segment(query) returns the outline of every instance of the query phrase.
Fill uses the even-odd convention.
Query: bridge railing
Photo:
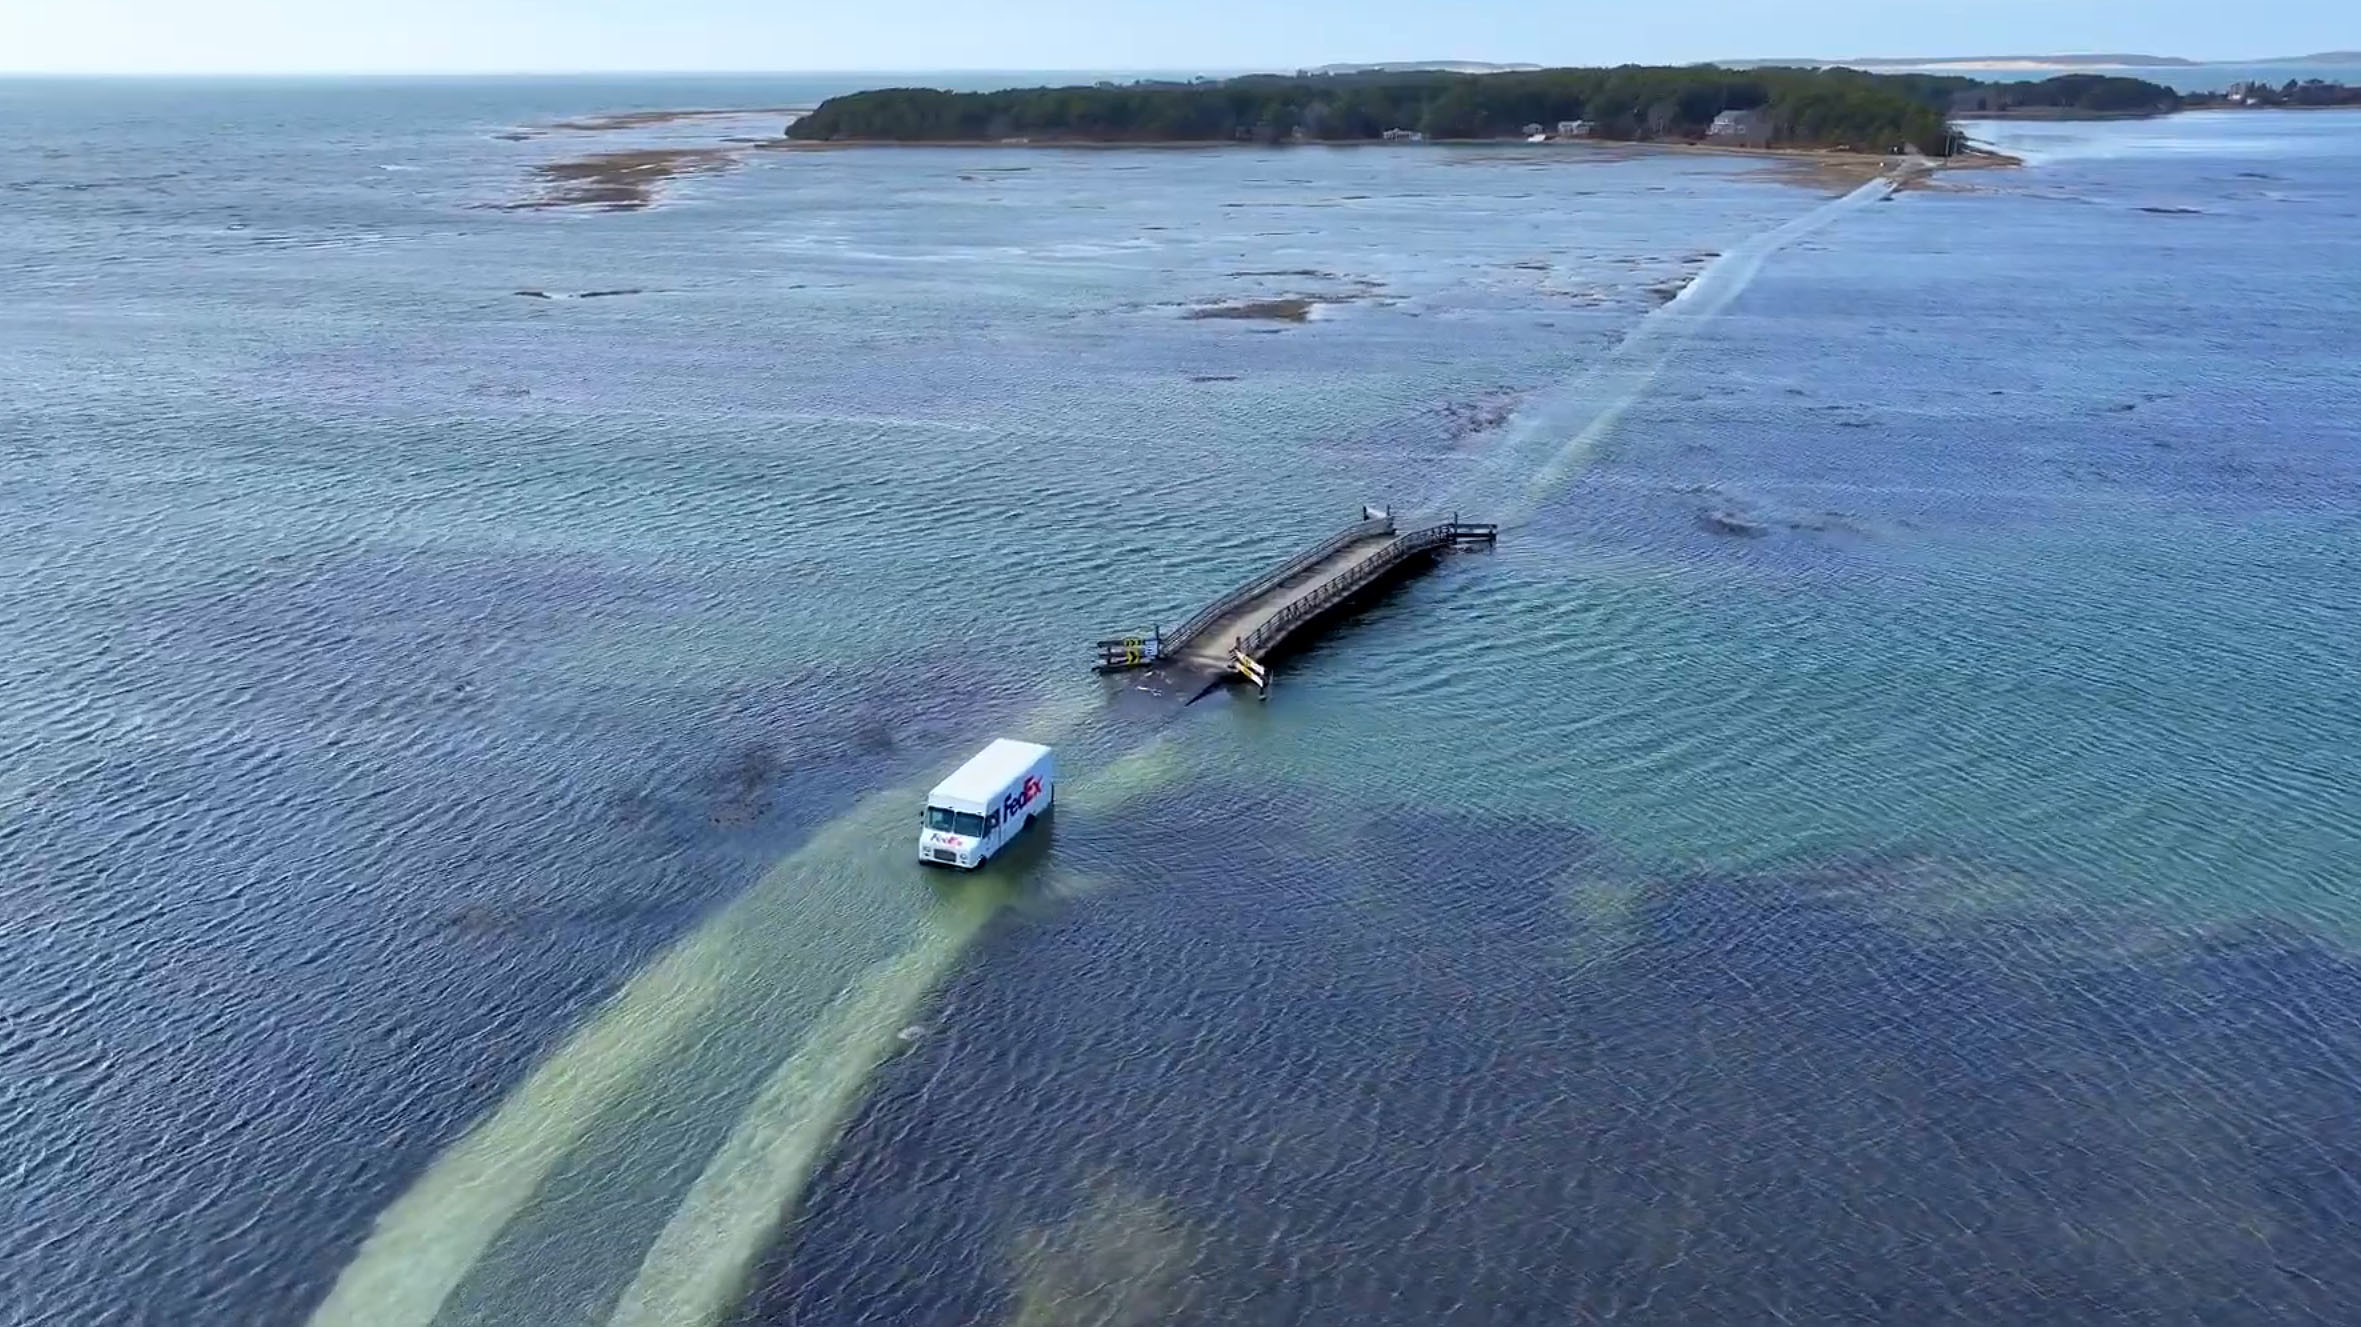
[[[1381,579],[1411,557],[1449,546],[1493,543],[1497,537],[1497,525],[1461,522],[1455,519],[1399,536],[1378,552],[1291,605],[1254,630],[1233,642],[1233,653],[1258,659],[1300,625]]]
[[[1355,543],[1394,531],[1391,516],[1376,516],[1357,522],[1218,598],[1163,639],[1166,650],[1184,649],[1197,636],[1268,592]]]

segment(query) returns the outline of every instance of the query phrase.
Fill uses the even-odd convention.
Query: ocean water
[[[1565,151],[753,152],[633,213],[534,208],[529,166],[585,150],[762,132],[765,118],[600,135],[545,126],[604,110],[808,102],[822,84],[513,82],[0,85],[0,561],[0,891],[0,1321],[319,1324],[1315,1321],[2331,1322],[2360,1291],[2361,861],[2361,397],[2359,116],[2298,112],[1978,129],[2030,165],[1838,195],[1735,160]],[[1451,559],[1281,665],[1272,697],[1198,703],[1090,676],[1089,641],[1180,617],[1241,574],[1350,518],[1362,501],[1505,522],[1498,552]],[[1056,741],[1066,776],[1052,833],[974,880],[925,874],[910,859],[919,793],[984,738]],[[1185,317],[1193,306],[1292,295],[1320,301],[1302,325]]]

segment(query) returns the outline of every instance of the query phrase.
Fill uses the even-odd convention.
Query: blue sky
[[[883,0],[876,2],[765,0],[0,0],[0,69],[25,72],[458,72],[613,70],[1234,69],[1295,67],[1334,61],[1447,58],[1554,63],[1680,62],[1715,58],[2125,51],[2205,57],[2257,57],[2361,46],[2361,7],[2344,0],[1680,0],[1659,4],[1618,0],[1109,0],[1081,4],[1042,0]]]

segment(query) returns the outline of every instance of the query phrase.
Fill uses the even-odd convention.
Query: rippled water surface
[[[1096,1322],[2336,1322],[2361,1292],[2361,671],[2350,644],[2361,613],[2361,115],[2216,113],[2134,125],[1987,127],[2031,165],[1839,196],[1734,159],[1480,150],[751,152],[635,213],[534,209],[530,166],[582,151],[775,131],[767,119],[601,135],[536,126],[631,107],[808,103],[817,84],[0,84],[0,640],[0,892],[0,1321],[249,1324]],[[1347,520],[1364,500],[1506,523],[1498,552],[1453,558],[1282,665],[1269,702],[1130,691],[1088,675],[1090,640],[1182,616],[1240,575]],[[910,858],[919,790],[994,734],[1057,742],[1065,778],[1053,833],[977,879],[925,875]],[[1185,317],[1194,307],[1310,298],[1304,323]]]

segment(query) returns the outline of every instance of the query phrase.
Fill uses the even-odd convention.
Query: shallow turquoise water
[[[242,1322],[890,1321],[1180,1314],[1222,1320],[1820,1319],[2289,1321],[2360,1288],[2352,1143],[2356,679],[2355,119],[2253,115],[2025,131],[2033,168],[1839,203],[1728,161],[1486,152],[792,154],[682,183],[644,214],[500,211],[574,135],[503,141],[511,126],[629,105],[795,100],[770,88],[538,84],[352,88],[8,86],[0,434],[9,468],[0,712],[18,739],[1,783],[11,1192],[1,1252],[40,1316]],[[1272,700],[1178,705],[1090,679],[1088,641],[1183,613],[1368,500],[1508,521],[1498,553],[1452,560],[1284,666]],[[909,792],[1000,731],[1059,740],[1072,782],[1050,844],[992,879],[953,886],[907,861]],[[1301,327],[1187,319],[1189,305],[1287,294],[1327,299]]]

